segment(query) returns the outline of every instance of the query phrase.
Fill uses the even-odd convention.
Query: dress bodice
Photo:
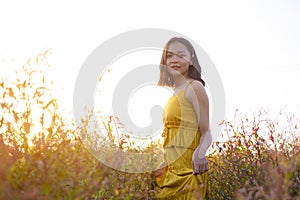
[[[185,96],[186,88],[185,89],[172,96],[168,101],[164,109],[162,119],[163,117],[164,129],[163,133],[164,141],[164,147],[173,146],[177,146],[194,149],[198,146],[200,137],[197,120],[196,113],[194,109],[192,104],[187,100]]]

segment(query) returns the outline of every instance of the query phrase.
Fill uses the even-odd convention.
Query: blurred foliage
[[[17,71],[13,80],[0,80],[0,162],[0,199],[154,199],[154,184],[151,166],[157,166],[161,158],[160,145],[154,141],[145,148],[132,148],[133,142],[129,136],[123,133],[115,133],[116,124],[113,116],[103,119],[103,125],[107,134],[106,138],[88,137],[88,129],[93,131],[92,115],[88,112],[79,125],[67,120],[66,113],[59,106],[57,100],[52,94],[52,80],[48,80],[47,72],[50,66],[47,62],[48,50],[29,61]],[[210,172],[208,199],[300,199],[299,185],[300,161],[299,146],[300,142],[299,119],[291,113],[280,113],[278,120],[270,118],[267,111],[261,110],[251,116],[238,111],[234,120],[222,122],[224,141],[218,141],[213,144],[214,152],[208,156],[210,163]],[[98,159],[100,154],[108,156],[114,161],[113,156],[120,150],[125,151],[151,155],[148,159],[130,163],[131,169],[135,164],[137,172],[141,167],[149,166],[148,172],[138,173],[132,173],[126,172],[126,165],[123,171],[115,170],[101,163]],[[89,151],[89,146],[95,147],[95,152]]]
[[[230,121],[224,121],[220,124],[224,127],[223,133],[223,137],[228,139],[223,142],[218,141],[214,144],[215,152],[209,156],[211,170],[209,182],[209,199],[239,199],[243,200],[254,199],[300,199],[299,187],[300,175],[300,137],[299,120],[293,114],[282,111],[275,120],[269,116],[269,112],[262,109],[252,115],[254,116],[237,111],[234,120]]]

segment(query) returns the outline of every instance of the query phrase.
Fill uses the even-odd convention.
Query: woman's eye
[[[166,57],[166,58],[170,58],[174,55],[177,57],[182,58],[186,57],[185,56],[185,54],[167,54]]]

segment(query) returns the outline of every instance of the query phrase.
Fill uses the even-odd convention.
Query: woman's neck
[[[185,87],[192,79],[188,77],[181,76],[179,77],[174,77],[174,85],[175,83],[174,87],[174,90],[179,90]]]

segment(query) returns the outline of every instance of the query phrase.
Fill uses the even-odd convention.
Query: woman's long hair
[[[174,42],[178,42],[182,44],[186,47],[189,52],[191,56],[191,65],[189,65],[188,74],[190,78],[200,81],[205,87],[205,83],[204,81],[201,77],[201,68],[199,63],[194,49],[191,43],[187,40],[183,38],[176,37],[172,37],[167,43],[164,48],[160,64],[160,78],[158,82],[158,86],[163,86],[174,87],[174,81],[173,76],[168,73],[167,70],[166,61],[167,57],[167,51],[170,44]]]

